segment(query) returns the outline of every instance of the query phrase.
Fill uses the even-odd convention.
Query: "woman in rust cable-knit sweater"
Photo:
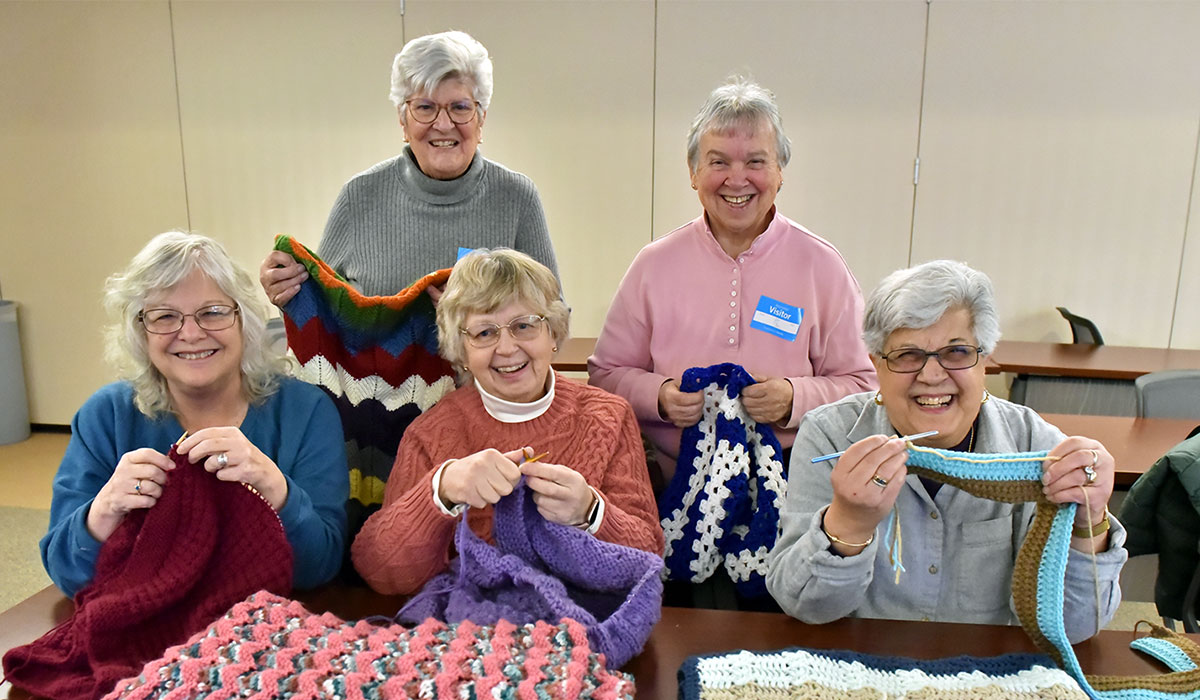
[[[411,424],[404,434],[385,492],[382,509],[370,517],[352,544],[353,566],[376,591],[389,594],[412,594],[449,565],[457,516],[470,505],[467,517],[473,531],[491,542],[492,505],[510,492],[524,475],[540,512],[548,520],[584,529],[600,539],[662,554],[663,542],[637,424],[631,408],[623,398],[559,376],[551,368],[551,359],[568,332],[568,310],[561,300],[559,284],[551,271],[522,252],[499,249],[473,251],[456,263],[437,311],[440,351],[468,381]]]

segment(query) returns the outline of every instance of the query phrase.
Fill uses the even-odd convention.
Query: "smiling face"
[[[743,238],[756,236],[766,230],[776,195],[782,183],[782,174],[776,151],[776,140],[773,130],[764,119],[756,123],[744,124],[727,131],[709,131],[700,136],[696,169],[691,174],[691,183],[697,191],[714,236]]]
[[[544,396],[553,355],[554,339],[546,324],[542,321],[537,338],[518,342],[507,329],[500,329],[498,342],[490,347],[476,348],[464,339],[467,368],[488,394],[516,403],[529,403]],[[513,301],[491,313],[473,313],[466,315],[463,326],[469,329],[481,324],[493,324],[504,326],[519,317],[535,315],[535,311],[523,301]]]
[[[469,167],[481,138],[486,112],[479,111],[470,122],[463,124],[454,124],[446,109],[439,110],[435,120],[428,124],[419,123],[412,115],[409,106],[417,101],[429,101],[440,107],[463,101],[474,104],[473,81],[454,78],[442,81],[431,93],[420,92],[412,94],[407,103],[398,107],[405,136],[422,172],[433,179],[448,180],[461,176]]]
[[[940,434],[919,443],[936,447],[953,447],[964,439],[978,414],[984,393],[985,363],[981,361],[971,368],[959,370],[945,370],[935,357],[929,357],[923,369],[915,373],[896,373],[888,369],[884,359],[873,356],[880,387],[880,395],[893,426],[904,435],[937,429]],[[949,309],[935,324],[923,329],[899,329],[891,333],[884,344],[884,353],[889,354],[898,349],[913,348],[932,352],[951,344],[978,345],[972,330],[971,317],[966,309]]]
[[[168,334],[146,333],[149,360],[166,380],[171,395],[217,395],[240,388],[243,341],[240,317],[230,328],[209,332],[197,326],[194,316],[187,316],[180,331]],[[195,270],[170,289],[148,296],[143,309],[171,309],[184,314],[192,314],[211,305],[234,305],[234,301],[201,271]]]

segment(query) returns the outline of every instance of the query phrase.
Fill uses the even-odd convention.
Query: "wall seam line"
[[[193,229],[190,208],[190,193],[188,183],[186,159],[186,153],[183,129],[180,86],[177,53],[177,40],[174,25],[173,11],[174,7],[174,0],[168,0],[168,10],[171,40],[172,62],[174,84],[176,100],[177,120],[183,187],[186,220],[188,231]]]

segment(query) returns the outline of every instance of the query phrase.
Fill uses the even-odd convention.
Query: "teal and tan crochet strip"
[[[977,496],[1004,502],[1037,502],[1037,508],[1033,523],[1019,552],[1014,568],[1012,589],[1018,619],[1037,647],[1049,656],[1076,681],[1090,697],[1107,700],[1200,700],[1200,668],[1200,648],[1187,638],[1149,622],[1152,637],[1174,645],[1184,657],[1191,660],[1193,668],[1154,675],[1132,676],[1084,675],[1066,635],[1063,614],[1065,573],[1076,504],[1057,505],[1045,499],[1041,489],[1042,466],[1047,452],[983,455],[909,446],[909,468],[911,472],[953,485]],[[1188,664],[1181,658],[1176,658],[1173,668],[1184,668]]]

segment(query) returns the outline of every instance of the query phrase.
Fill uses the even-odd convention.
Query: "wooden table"
[[[1101,345],[1030,342],[1001,340],[990,357],[999,372],[1085,378],[1132,380],[1147,373],[1169,369],[1200,369],[1200,350]]]
[[[571,337],[564,343],[552,361],[553,368],[561,372],[587,372],[587,359],[593,352],[597,339],[593,337]]]
[[[1187,437],[1190,431],[1197,427],[1200,421],[1191,419],[1164,419],[1066,414],[1042,413],[1041,417],[1068,435],[1079,435],[1093,438],[1102,442],[1114,457],[1116,465],[1115,483],[1119,487],[1127,488],[1169,450]]]
[[[856,619],[846,619],[824,625],[807,625],[780,614],[665,608],[643,651],[623,668],[635,676],[638,698],[673,699],[679,696],[676,673],[687,656],[740,649],[773,650],[796,646],[824,649],[848,649],[866,653],[932,659],[968,654],[982,656],[1035,651],[1033,644],[1019,627]],[[0,652],[32,640],[70,616],[72,603],[50,586],[0,615]],[[1074,648],[1082,666],[1087,672],[1125,675],[1160,673],[1166,669],[1127,649],[1135,634],[1108,630]],[[392,614],[399,608],[402,598],[382,596],[367,589],[332,585],[296,595],[313,612],[332,612],[348,620],[371,614]],[[27,694],[6,683],[0,687],[0,698],[29,698]],[[1200,643],[1200,635],[1190,636]]]

